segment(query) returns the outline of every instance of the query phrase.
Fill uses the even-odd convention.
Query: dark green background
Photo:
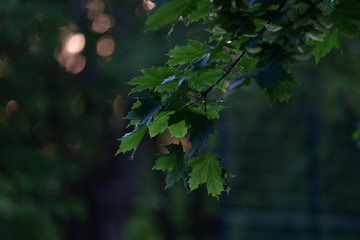
[[[311,239],[358,239],[360,228],[359,151],[351,137],[359,119],[360,85],[360,49],[358,40],[343,39],[343,52],[334,51],[315,67],[313,58],[295,69],[300,84],[291,89],[293,95],[288,104],[275,104],[271,107],[263,92],[255,84],[227,95],[221,119],[216,122],[216,135],[211,137],[207,151],[225,158],[224,166],[238,176],[232,180],[233,188],[228,196],[222,195],[219,202],[207,195],[204,187],[188,195],[181,183],[166,191],[163,173],[151,171],[156,155],[156,141],[146,136],[133,161],[128,160],[128,155],[113,156],[118,146],[117,139],[124,134],[127,122],[122,119],[134,100],[127,96],[129,88],[126,83],[132,78],[140,74],[140,69],[163,64],[168,50],[176,44],[184,44],[186,38],[201,40],[206,34],[197,23],[187,29],[179,22],[169,42],[165,39],[169,28],[164,27],[157,31],[144,33],[147,12],[141,8],[141,1],[105,1],[105,13],[113,15],[116,24],[108,33],[114,37],[116,46],[112,56],[105,58],[96,55],[96,42],[102,35],[90,31],[91,20],[87,19],[83,1],[7,0],[0,3],[0,60],[7,61],[6,75],[0,78],[0,239],[99,239],[103,240],[128,239]],[[85,69],[76,75],[66,72],[55,59],[54,52],[60,45],[60,28],[74,23],[86,37],[86,45],[83,53],[87,61]],[[29,52],[29,39],[35,35],[40,37],[39,50],[34,53]],[[16,101],[18,108],[10,108],[7,104],[12,100]]]

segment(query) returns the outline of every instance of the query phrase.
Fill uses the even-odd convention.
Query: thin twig
[[[242,52],[228,68],[209,88],[202,92],[201,91],[201,96],[197,99],[195,101],[199,100],[202,96],[203,97],[206,99],[207,94],[214,89],[216,85],[222,81],[232,70],[243,57],[247,51],[245,50],[242,51]],[[277,12],[280,12],[286,4],[287,0],[284,0],[279,6],[277,10]],[[265,24],[262,27],[257,33],[259,35],[266,27],[266,25],[271,23],[271,20],[267,20]],[[193,104],[192,102],[191,104]]]

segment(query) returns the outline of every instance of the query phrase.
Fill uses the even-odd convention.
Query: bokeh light
[[[112,27],[113,27],[115,22],[113,17],[110,15],[105,14],[101,14],[97,16],[92,23],[92,27],[91,28],[93,32],[99,33],[103,33],[110,29]]]
[[[88,9],[87,17],[90,19],[95,19],[95,17],[104,12],[105,6],[103,2],[99,0],[88,0],[86,4],[86,8]]]
[[[85,39],[85,35],[81,33],[78,33],[74,34],[69,34],[67,38],[65,40],[65,51],[66,51],[71,54],[76,54],[80,52],[84,49],[86,40]]]
[[[77,74],[81,72],[85,68],[86,64],[86,60],[85,56],[81,54],[84,48],[86,43],[86,39],[84,33],[78,33],[78,27],[73,24],[68,26],[61,29],[60,41],[62,42],[62,49],[56,49],[55,53],[55,57],[61,66],[65,68],[66,71],[73,74]]]
[[[97,54],[104,57],[109,56],[114,52],[115,46],[115,42],[112,36],[110,35],[104,35],[98,40],[96,48]]]
[[[19,105],[18,107],[18,103],[14,100],[10,100],[6,105],[6,106],[5,110],[7,115],[10,115],[15,112],[18,111]]]
[[[114,99],[113,104],[113,111],[114,115],[117,119],[122,120],[126,115],[126,100],[120,95],[119,95]]]
[[[65,69],[69,72],[76,74],[80,73],[85,67],[86,65],[86,57],[80,54],[75,54],[77,55],[72,55],[65,59]]]
[[[147,11],[150,11],[151,10],[156,6],[155,3],[151,2],[153,1],[147,0],[143,0],[143,4],[142,4],[144,9]]]

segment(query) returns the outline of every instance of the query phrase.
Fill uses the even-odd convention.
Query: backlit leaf
[[[130,85],[134,85],[135,87],[129,92],[132,93],[141,91],[145,89],[151,89],[160,86],[164,81],[170,77],[178,74],[179,70],[169,67],[154,67],[141,71],[145,75],[132,79],[129,83]]]
[[[169,116],[174,112],[160,112],[154,116],[154,119],[152,123],[150,123],[149,128],[149,134],[151,138],[155,136],[164,132],[168,126],[168,124]]]
[[[190,187],[191,191],[197,188],[202,184],[206,184],[208,194],[214,197],[218,198],[222,191],[225,191],[224,184],[226,184],[226,179],[227,174],[223,174],[222,169],[219,164],[221,159],[213,156],[207,155],[202,155],[196,158],[192,158],[188,163],[192,168],[190,175],[189,173],[190,178],[188,182]]]
[[[132,155],[131,156],[132,159],[138,146],[146,132],[147,128],[147,126],[148,125],[144,124],[142,125],[137,126],[137,128],[131,132],[126,134],[120,139],[119,139],[121,142],[118,150],[116,154],[116,155],[120,153],[124,153],[128,151],[134,150]]]
[[[203,57],[206,52],[206,45],[193,40],[190,40],[188,44],[184,46],[178,46],[169,51],[168,55],[171,59],[168,62],[169,65],[176,65],[191,62],[199,58]]]
[[[314,54],[316,63],[317,64],[321,58],[325,56],[331,51],[333,47],[340,48],[340,44],[341,36],[339,29],[335,27],[332,27],[325,37],[323,41],[321,42],[315,42]]]
[[[148,30],[152,30],[164,25],[177,22],[180,16],[186,16],[193,11],[196,7],[196,6],[193,2],[193,0],[173,0],[154,9],[154,10],[151,14],[147,22],[147,28]]]
[[[181,138],[184,137],[187,131],[186,123],[185,120],[183,120],[179,122],[171,125],[168,127],[171,135],[173,137]]]

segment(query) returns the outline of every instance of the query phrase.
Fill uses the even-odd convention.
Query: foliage
[[[181,148],[181,144],[168,146],[169,154],[160,155],[153,169],[168,170],[167,188],[180,179],[184,179],[185,185],[189,185],[191,191],[197,188],[199,184],[206,184],[209,194],[216,197],[229,188],[226,179],[230,174],[220,167],[218,158],[201,153],[210,134],[214,132],[213,121],[219,117],[219,112],[222,108],[221,93],[248,86],[254,80],[269,99],[272,105],[275,101],[287,102],[290,96],[288,87],[297,83],[291,73],[292,67],[314,54],[316,63],[334,48],[340,48],[340,41],[343,35],[357,36],[360,17],[360,2],[353,0],[344,1],[314,0],[238,0],[230,1],[210,0],[184,1],[174,0],[155,8],[148,19],[147,26],[148,30],[158,29],[166,24],[177,23],[181,17],[186,26],[199,20],[210,34],[209,39],[202,43],[191,39],[186,46],[176,46],[167,53],[170,58],[163,67],[154,67],[142,71],[143,75],[130,81],[130,85],[134,86],[130,93],[138,93],[146,89],[147,97],[138,98],[127,118],[131,120],[130,125],[135,129],[122,137],[118,154],[133,150],[132,156],[148,128],[152,138],[168,128],[174,137],[187,139],[191,148]]]
[[[79,179],[82,171],[86,169],[89,156],[84,148],[80,150],[71,149],[66,143],[74,145],[79,141],[90,145],[93,150],[97,148],[91,138],[85,139],[82,135],[90,130],[82,127],[84,121],[70,115],[71,111],[68,107],[74,99],[78,99],[73,106],[79,108],[78,102],[83,101],[85,93],[69,81],[67,75],[55,60],[53,54],[59,43],[59,28],[69,24],[68,17],[62,4],[38,0],[36,4],[26,1],[0,1],[0,33],[1,37],[0,52],[0,136],[0,164],[1,168],[0,179],[0,233],[1,239],[62,239],[64,235],[63,228],[58,222],[85,216],[85,207],[78,194],[71,194],[72,190],[71,183]],[[4,58],[6,62],[4,67]]]

